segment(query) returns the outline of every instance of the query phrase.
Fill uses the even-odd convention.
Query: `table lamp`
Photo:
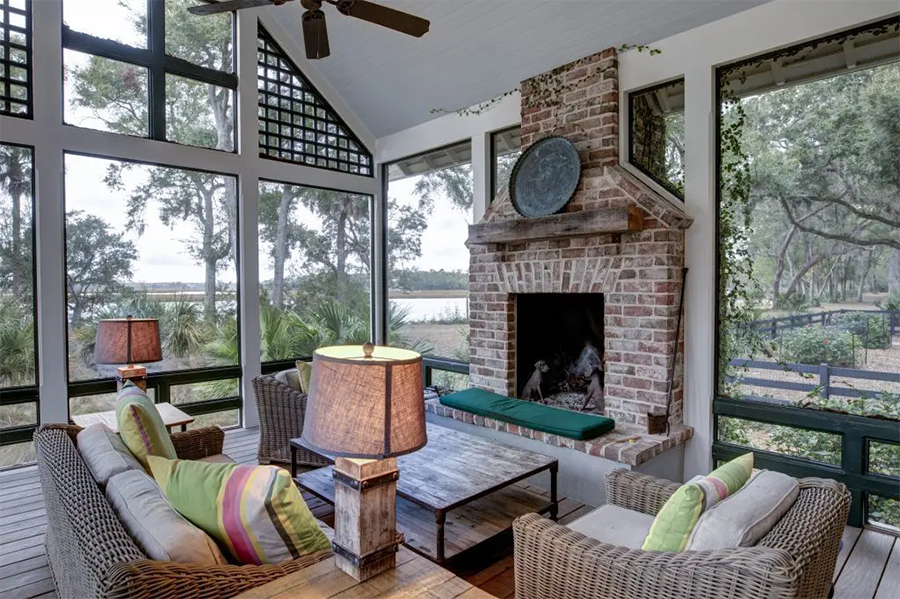
[[[130,380],[143,390],[147,389],[147,373],[145,367],[137,363],[157,362],[162,360],[159,325],[158,319],[132,318],[130,315],[123,319],[103,319],[99,320],[93,360],[98,364],[125,364],[117,369],[116,374],[118,389],[122,388],[126,381]]]
[[[413,351],[367,344],[363,346],[339,346],[322,348],[314,352],[313,363],[301,444],[316,452],[336,458],[333,470],[335,486],[335,519],[333,547],[337,566],[356,580],[361,582],[396,566],[396,553],[404,538],[396,529],[396,486],[399,475],[396,457],[421,449],[427,442],[420,355]]]

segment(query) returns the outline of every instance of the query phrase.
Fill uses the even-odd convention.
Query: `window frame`
[[[35,377],[32,384],[0,388],[0,407],[33,403],[35,407],[36,423],[0,429],[0,446],[25,442],[29,441],[41,421],[41,408],[39,383],[40,379],[39,340],[38,322],[37,249],[36,221],[37,213],[35,197],[36,188],[35,177],[35,147],[30,145],[0,141],[0,145],[12,146],[30,150],[32,172],[30,189],[31,197],[31,244],[32,266],[31,270],[32,280],[32,308]]]
[[[170,402],[170,388],[173,386],[237,378],[239,395],[202,401],[176,404],[178,408],[191,416],[234,409],[239,411],[238,427],[242,425],[244,418],[243,398],[240,393],[243,376],[243,350],[241,341],[242,295],[241,260],[242,256],[240,244],[238,243],[234,269],[236,274],[235,293],[236,342],[238,351],[236,365],[218,366],[147,373],[147,387],[154,390],[154,403]],[[70,381],[69,365],[70,337],[68,333],[67,297],[63,305],[64,309],[63,320],[66,325],[65,343],[66,353],[66,408],[71,418],[71,399],[99,394],[117,392],[116,378],[112,377]],[[236,191],[241,187],[239,175],[205,169],[192,168],[164,163],[64,150],[64,156],[71,155],[186,171],[198,172],[234,179]],[[63,216],[63,273],[68,271],[68,251],[65,216]],[[235,210],[236,230],[241,231],[241,210]],[[66,186],[63,180],[62,191],[63,214],[66,215]],[[240,204],[240,193],[234,198],[238,208]]]
[[[499,156],[496,150],[496,140],[497,136],[517,130],[521,131],[522,125],[518,124],[513,126],[491,132],[489,140],[490,146],[491,163],[490,176],[490,189],[491,195],[488,204],[493,203],[497,196],[497,181],[498,169],[497,167]],[[521,138],[520,138],[519,152],[521,157]]]
[[[684,86],[686,80],[683,74],[682,76],[644,87],[628,91],[625,95],[627,110],[627,118],[628,124],[626,140],[627,158],[627,165],[636,170],[644,177],[652,182],[654,190],[658,192],[663,191],[665,197],[671,201],[675,200],[674,204],[683,209],[685,203],[684,194],[678,193],[641,165],[635,160],[634,147],[634,128],[635,124],[634,103],[634,98],[640,95],[653,92],[670,86],[679,82]]]
[[[68,25],[62,22],[62,51],[70,50],[147,68],[148,94],[148,129],[146,138],[169,143],[179,143],[166,138],[166,75],[170,74],[199,82],[230,89],[233,95],[231,111],[233,130],[232,151],[201,148],[237,154],[238,150],[237,129],[238,112],[237,107],[238,84],[237,67],[237,19],[235,13],[231,13],[232,46],[231,73],[208,68],[166,54],[165,0],[147,0],[148,41],[147,48],[138,48],[71,29]],[[84,128],[67,122],[64,118],[63,124],[70,127]]]
[[[26,69],[26,80],[24,85],[26,89],[27,97],[24,103],[26,109],[24,113],[17,113],[5,110],[0,110],[1,115],[17,118],[33,119],[34,104],[33,99],[33,81],[34,77],[33,66],[34,59],[33,44],[33,21],[32,0],[24,0],[25,6],[24,11],[10,6],[10,0],[0,0],[0,13],[3,13],[4,19],[1,29],[6,31],[6,39],[0,46],[5,48],[6,55],[0,62],[6,68],[6,74],[0,78],[0,103],[23,105],[20,100],[13,100],[9,90],[12,80],[9,71],[10,66]],[[10,45],[9,35],[10,27],[14,27],[18,32],[21,28],[11,25],[9,19],[10,12],[19,15],[23,15],[26,20],[26,26],[24,32],[25,40],[26,63],[23,67],[20,63],[12,63],[10,56]]]
[[[712,433],[711,454],[714,464],[718,460],[729,460],[751,450],[754,455],[755,466],[777,470],[795,477],[814,477],[831,478],[846,485],[852,497],[848,525],[859,527],[880,525],[869,521],[869,496],[874,495],[900,501],[900,486],[897,478],[872,471],[869,466],[869,451],[871,442],[900,445],[900,429],[895,421],[870,417],[803,408],[782,400],[738,399],[722,396],[720,391],[723,373],[719,369],[722,331],[721,310],[721,254],[720,250],[723,167],[722,130],[723,81],[725,72],[800,49],[850,37],[883,25],[897,26],[897,16],[853,28],[717,66],[714,71],[714,109],[716,113],[714,128],[715,230],[714,275],[715,279],[714,348],[711,367],[713,372]],[[785,426],[840,435],[841,439],[840,466],[753,448],[720,440],[720,417]]]
[[[260,177],[257,182],[258,186],[264,183],[269,183],[279,185],[289,185],[295,187],[303,187],[351,195],[366,196],[369,211],[370,249],[369,282],[369,341],[376,344],[375,314],[376,296],[375,240],[377,225],[375,221],[376,211],[376,200],[375,195],[322,186],[308,185],[269,178]],[[294,358],[277,360],[263,361],[260,355],[261,374],[270,374],[294,367],[297,361],[311,361],[314,356],[298,356]],[[258,252],[257,260],[259,260],[262,254]]]

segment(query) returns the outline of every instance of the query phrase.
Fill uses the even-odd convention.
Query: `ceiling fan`
[[[421,37],[429,30],[430,22],[417,16],[363,0],[299,0],[305,10],[302,16],[303,35],[307,59],[316,59],[328,57],[330,53],[324,13],[321,9],[323,3],[333,4],[340,13],[395,30],[416,37]],[[293,0],[229,0],[221,2],[213,2],[203,5],[188,7],[189,12],[199,15],[207,15],[268,5],[279,6]]]

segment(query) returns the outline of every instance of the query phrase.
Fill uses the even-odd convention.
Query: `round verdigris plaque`
[[[555,136],[542,139],[528,148],[517,161],[510,178],[510,194],[513,205],[520,214],[526,217],[546,216],[557,213],[568,203],[575,191],[579,181],[581,172],[581,164],[577,150],[571,142],[564,137]]]

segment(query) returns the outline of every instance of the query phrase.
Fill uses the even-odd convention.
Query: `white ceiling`
[[[435,118],[432,108],[456,109],[469,106],[511,90],[524,79],[614,45],[650,43],[762,4],[770,0],[388,0],[381,3],[431,20],[430,32],[417,39],[337,13],[333,6],[323,6],[327,18],[331,56],[315,62],[315,67],[376,137],[381,137]],[[299,1],[267,9],[295,38],[297,45],[302,48]]]

